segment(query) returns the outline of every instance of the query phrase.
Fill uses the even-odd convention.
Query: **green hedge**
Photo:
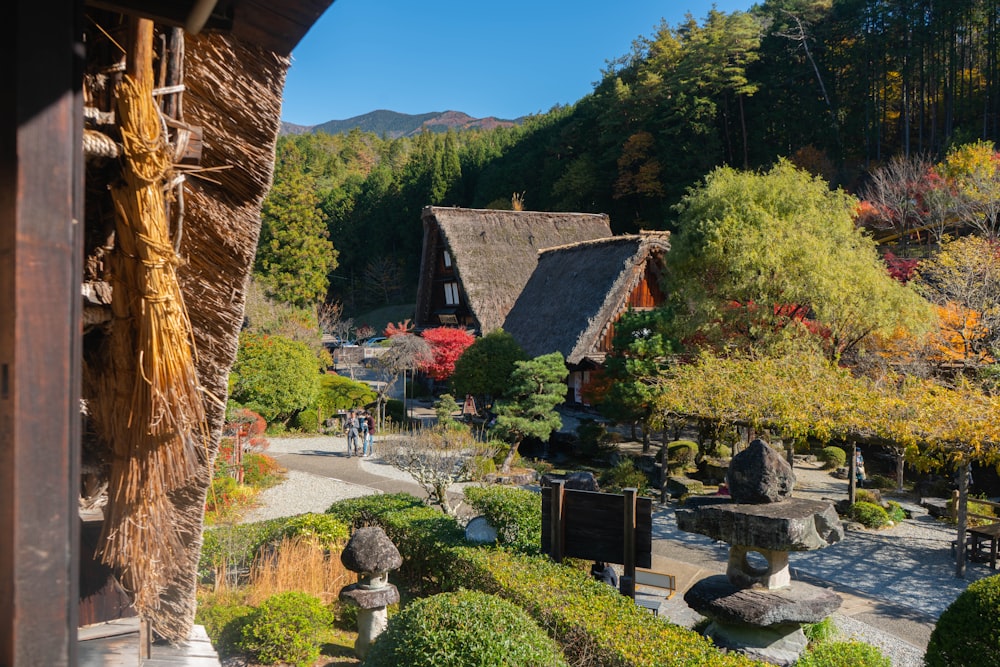
[[[320,644],[334,622],[333,612],[316,597],[305,593],[291,591],[277,594],[268,598],[250,613],[242,626],[241,638],[237,646],[261,663],[268,664],[284,663],[304,667],[311,665],[320,657]]]
[[[736,667],[762,664],[738,654],[723,654],[707,639],[695,632],[663,621],[606,585],[594,580],[584,571],[554,563],[544,557],[530,557],[493,549],[463,547],[455,549],[452,564],[456,571],[452,579],[472,588],[500,596],[523,608],[562,645],[570,664],[580,664],[585,658],[604,667],[628,667],[670,665]]]
[[[795,664],[798,667],[892,667],[892,662],[876,647],[857,641],[831,641],[821,643],[803,653]]]
[[[495,528],[497,532],[499,545],[506,546],[523,553],[540,554],[542,525],[541,510],[541,496],[537,493],[524,489],[495,485],[485,487],[465,487],[464,494],[465,500]]]
[[[464,543],[464,532],[454,519],[431,507],[413,496],[403,493],[391,494],[379,494],[341,501],[332,505],[326,512],[349,525],[380,525],[398,549],[404,561],[399,571],[400,576],[427,594],[441,591],[442,584],[441,577],[448,572],[449,547]]]
[[[586,657],[602,667],[645,667],[673,665],[724,667],[762,665],[739,654],[723,654],[699,633],[662,621],[606,585],[592,579],[584,570],[553,563],[546,557],[523,555],[504,549],[465,546],[463,532],[452,518],[428,507],[409,494],[365,496],[336,503],[327,511],[346,523],[356,525],[362,516],[370,524],[381,525],[399,550],[404,562],[400,572],[409,582],[417,584],[424,594],[469,588],[496,595],[521,607],[560,644],[570,664],[578,663]]]

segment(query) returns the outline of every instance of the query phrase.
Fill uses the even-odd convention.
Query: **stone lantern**
[[[831,590],[792,580],[789,569],[789,552],[823,548],[844,538],[843,527],[832,503],[790,497],[796,481],[790,465],[764,441],[757,439],[732,460],[727,477],[731,499],[697,498],[689,500],[689,507],[676,511],[678,529],[705,535],[731,544],[726,576],[711,576],[696,582],[683,597],[688,606],[712,620],[706,632],[718,646],[741,652],[755,659],[783,666],[793,666],[807,643],[802,624],[819,622],[839,607],[841,598]],[[754,565],[750,559],[755,552],[766,564]]]
[[[341,559],[345,568],[359,574],[360,581],[341,590],[339,596],[341,600],[358,606],[358,638],[355,644],[355,654],[362,659],[367,655],[370,645],[387,626],[387,606],[400,600],[397,587],[388,583],[388,572],[400,568],[402,559],[397,549],[380,526],[358,528],[345,546]]]

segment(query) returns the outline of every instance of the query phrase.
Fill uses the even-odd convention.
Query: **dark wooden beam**
[[[0,49],[13,91],[0,100],[0,665],[72,665],[76,663],[79,534],[77,510],[79,481],[81,308],[83,167],[82,144],[82,84],[83,51],[80,4],[74,0],[16,0],[12,20],[5,23]]]

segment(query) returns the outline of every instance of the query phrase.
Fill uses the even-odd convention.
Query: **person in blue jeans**
[[[365,456],[371,456],[373,453],[373,437],[375,426],[374,417],[369,413],[366,410],[363,417],[366,423],[366,428],[367,438],[364,450],[366,452]]]
[[[368,456],[368,424],[367,413],[363,412],[358,415],[358,434],[361,438],[361,456]]]

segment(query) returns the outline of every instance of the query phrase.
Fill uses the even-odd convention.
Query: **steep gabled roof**
[[[450,249],[454,267],[460,281],[466,302],[484,334],[499,328],[536,267],[538,250],[612,236],[608,215],[600,214],[489,210],[440,207],[425,207],[422,216],[424,228],[424,244],[418,293],[417,316],[418,324],[428,318],[437,248],[443,244]]]
[[[620,313],[626,309],[630,295],[644,276],[646,264],[652,258],[657,262],[669,249],[668,232],[648,232],[642,234],[617,236],[553,248],[540,252],[536,269],[503,323],[503,329],[514,337],[530,358],[560,350],[569,364],[578,364],[586,358],[602,356],[598,351],[604,335]]]

